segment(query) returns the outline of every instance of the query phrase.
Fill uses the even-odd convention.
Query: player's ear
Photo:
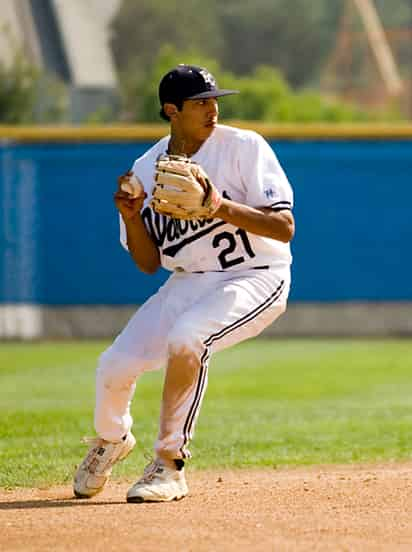
[[[170,118],[168,119],[173,119],[177,114],[178,110],[176,105],[171,103],[165,103],[163,106],[163,110],[165,114]]]

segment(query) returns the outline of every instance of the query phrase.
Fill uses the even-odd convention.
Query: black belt
[[[215,272],[213,273],[220,272],[218,273],[223,272],[227,273],[232,271],[224,270],[213,270],[209,271],[194,271],[189,273],[193,274],[194,273],[199,274],[203,274],[209,272]],[[260,266],[248,267],[248,269],[261,270],[269,269],[271,267],[268,265],[264,265]],[[178,270],[178,272],[186,272],[183,270]]]

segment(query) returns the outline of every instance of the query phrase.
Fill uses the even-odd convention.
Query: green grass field
[[[208,388],[191,450],[194,456],[191,462],[193,468],[231,467],[252,467],[357,462],[410,458],[412,454],[412,341],[316,340],[253,340],[216,355],[211,362]],[[61,342],[32,344],[0,343],[0,487],[37,486],[70,482],[75,466],[87,450],[79,441],[83,435],[93,435],[94,371],[97,357],[107,344],[103,342]],[[133,407],[135,420],[134,431],[139,444],[132,455],[115,469],[115,476],[137,477],[146,461],[144,454],[150,454],[157,430],[162,373],[144,375],[138,385]]]

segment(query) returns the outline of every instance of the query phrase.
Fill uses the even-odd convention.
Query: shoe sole
[[[179,501],[186,497],[188,495],[181,495],[183,496],[162,500],[153,500],[145,499],[142,497],[127,497],[126,501],[129,503],[155,503],[166,502]]]
[[[75,498],[80,499],[88,499],[93,497],[104,489],[104,487],[102,487],[102,488],[92,495],[85,495],[81,494],[74,490],[73,489],[73,493],[75,497]]]

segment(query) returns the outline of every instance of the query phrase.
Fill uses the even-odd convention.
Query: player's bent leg
[[[191,454],[187,447],[192,435],[191,431],[194,424],[188,422],[189,414],[196,418],[207,384],[207,372],[197,352],[192,350],[179,338],[172,333],[169,337],[171,341],[169,348],[170,354],[164,381],[161,408],[158,439],[155,445],[155,453],[160,457],[173,460],[190,458]]]
[[[76,474],[75,491],[78,496],[91,496],[102,489],[108,478],[113,464],[123,456],[122,438],[130,433],[132,422],[130,411],[130,403],[134,395],[136,379],[145,371],[157,369],[166,364],[167,354],[167,335],[173,323],[192,300],[190,289],[182,279],[172,276],[164,286],[141,307],[131,319],[109,349],[101,355],[96,375],[96,393],[95,426],[98,437]],[[99,478],[93,479],[96,462],[99,464],[97,471]],[[169,296],[172,300],[168,308],[163,308],[169,301]],[[108,456],[110,459],[109,464],[104,463]],[[103,455],[103,463],[98,462]],[[103,448],[106,452],[100,455]],[[179,301],[174,300],[179,295]],[[109,452],[113,447],[114,453]]]
[[[246,340],[257,336],[266,328],[274,322],[285,312],[289,290],[289,274],[284,272],[281,276],[269,270],[253,271],[246,275],[242,274],[222,284],[210,299],[211,303],[215,304],[219,315],[208,316],[204,323],[200,325],[199,330],[202,334],[203,343],[211,353],[225,349]]]
[[[152,368],[151,364],[129,354],[120,353],[113,345],[101,355],[96,373],[96,392],[95,427],[98,437],[86,441],[90,442],[90,448],[85,458],[75,473],[73,487],[75,496],[79,498],[89,498],[102,491],[111,474],[114,464],[123,459],[131,452],[135,445],[135,439],[131,432],[132,420],[130,412],[130,405],[135,389],[137,377],[147,369]]]
[[[98,435],[109,441],[117,441],[131,428],[130,403],[134,395],[136,379],[140,377],[144,372],[159,369],[167,363],[167,335],[174,321],[180,315],[179,311],[185,309],[185,304],[190,298],[182,298],[182,289],[185,285],[180,279],[171,277],[164,286],[142,306],[138,310],[111,346],[101,355],[96,375],[96,392],[95,427]],[[171,302],[172,297],[172,307],[165,308],[165,304]],[[176,296],[181,296],[180,302],[175,300]]]
[[[285,311],[289,284],[286,274],[284,279],[269,271],[258,273],[253,270],[239,273],[238,275],[224,274],[219,281],[215,280],[209,294],[192,305],[175,323],[168,336],[169,361],[165,381],[159,435],[155,448],[158,456],[171,459],[191,457],[188,445],[194,434],[194,429],[208,381],[208,363],[212,353],[257,335]]]
[[[136,380],[144,370],[144,364],[137,358],[128,353],[122,353],[111,347],[101,355],[96,372],[96,398],[94,422],[97,434],[105,440],[115,442],[122,438],[132,428],[132,418],[130,412],[130,404],[134,394],[136,385]]]
[[[187,416],[193,404],[196,393],[201,365],[198,355],[182,344],[176,346],[170,345],[170,355],[165,377],[162,400],[159,433],[155,448],[156,458],[145,470],[143,475],[127,492],[127,502],[167,502],[180,499],[187,495],[188,489],[185,478],[183,458],[189,458],[190,454],[186,447],[190,437],[192,426],[187,426]],[[198,408],[192,415],[197,415]],[[189,432],[185,435],[185,429]]]
[[[156,456],[155,464],[149,466],[143,476],[128,492],[128,501],[141,502],[152,500],[165,501],[181,498],[187,491],[186,484],[182,482],[182,487],[176,486],[175,478],[179,476],[176,463],[191,456],[187,446],[194,433],[194,428],[207,385],[208,365],[211,353],[257,335],[285,311],[288,288],[288,282],[269,274],[264,276],[252,272],[235,278],[231,275],[214,284],[213,291],[202,301],[198,301],[175,323],[168,336],[169,350],[169,361],[166,374],[163,395],[159,435],[155,446]],[[161,467],[154,467],[159,463]]]
[[[146,307],[136,314],[111,346],[100,357],[96,373],[95,428],[98,436],[91,440],[90,450],[76,472],[74,479],[74,492],[77,497],[92,497],[103,489],[115,463],[125,458],[135,446],[135,437],[131,434],[132,418],[130,412],[130,404],[134,394],[137,378],[145,371],[159,368],[166,357],[166,348],[163,352],[159,342],[164,341],[164,337],[161,333],[162,327],[156,326],[148,336],[150,330],[147,326],[147,320],[156,316]],[[152,308],[156,303],[151,301]]]

